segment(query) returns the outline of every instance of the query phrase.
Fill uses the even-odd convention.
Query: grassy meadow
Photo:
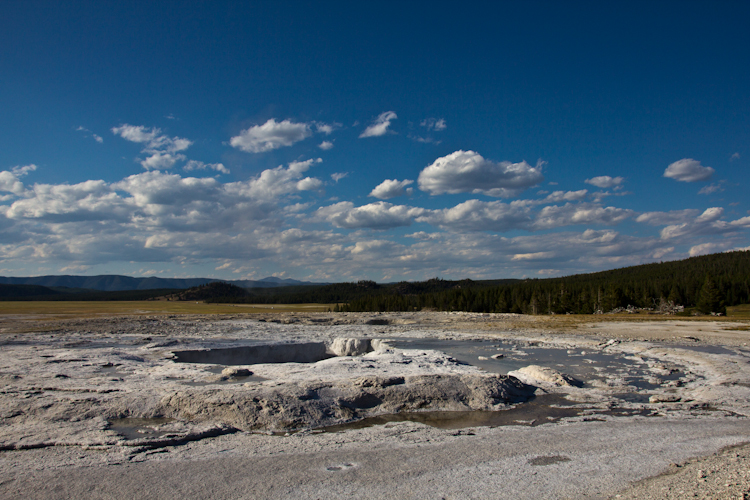
[[[250,304],[208,304],[201,302],[169,301],[9,301],[0,303],[0,316],[21,316],[29,318],[50,319],[83,318],[89,317],[123,315],[200,315],[264,313],[302,312],[324,312],[333,308],[336,304],[262,304],[258,305]]]
[[[27,320],[37,321],[139,315],[149,316],[158,315],[238,315],[264,313],[325,312],[333,309],[334,304],[221,304],[181,301],[9,301],[0,303],[0,321]],[[640,322],[645,321],[718,321],[727,323],[726,328],[734,330],[747,330],[750,319],[750,304],[727,307],[727,316],[718,317],[710,316],[668,316],[647,314],[565,315],[521,315],[510,318],[506,317],[501,320],[505,327],[558,329],[563,330],[576,329],[585,324],[614,321]],[[485,326],[496,326],[496,321],[491,321]]]

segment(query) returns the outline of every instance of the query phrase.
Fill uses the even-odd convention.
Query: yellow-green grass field
[[[110,316],[143,315],[229,315],[263,313],[313,312],[325,312],[333,309],[336,304],[208,304],[201,302],[173,301],[0,301],[0,317],[15,317],[19,319],[65,319]],[[661,320],[746,322],[750,320],[750,304],[728,307],[726,316],[719,317],[709,316],[667,316],[648,314],[583,315],[527,316],[517,317],[519,321],[529,321],[553,324],[558,327],[576,327],[582,323],[609,321],[657,321]],[[738,325],[739,329],[746,329],[747,325]]]
[[[323,312],[334,309],[335,304],[275,304],[271,305],[261,304],[208,304],[201,302],[169,301],[5,301],[0,303],[0,317],[9,315],[43,319],[58,319],[121,315],[199,315],[298,312]]]

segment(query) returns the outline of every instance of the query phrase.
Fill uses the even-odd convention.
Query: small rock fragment
[[[675,395],[659,394],[649,396],[649,403],[657,403],[674,402],[678,402],[682,399],[678,396]]]
[[[252,375],[252,373],[249,369],[236,367],[227,367],[222,370],[222,375],[226,377],[233,378],[244,377]]]
[[[551,368],[537,365],[529,365],[518,370],[507,373],[527,383],[544,382],[558,386],[577,387],[582,387],[583,383],[579,380]]]

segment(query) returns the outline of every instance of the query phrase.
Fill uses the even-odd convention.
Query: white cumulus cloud
[[[720,243],[709,243],[711,242],[692,246],[689,250],[689,255],[692,257],[702,255],[706,255],[711,253],[715,253],[724,249],[728,245]]]
[[[110,130],[115,134],[129,141],[139,143],[146,143],[154,140],[160,132],[160,130],[156,128],[148,128],[144,126],[134,126],[125,124],[118,127],[114,127]]]
[[[592,178],[584,180],[585,183],[593,185],[600,188],[609,188],[621,185],[624,181],[624,177],[597,176]]]
[[[281,165],[273,169],[266,169],[257,177],[245,182],[229,183],[225,185],[226,189],[244,197],[248,197],[259,200],[273,200],[280,196],[301,191],[319,190],[324,183],[316,178],[307,177],[303,178],[303,174],[314,164],[322,162],[320,158],[303,161],[291,162],[286,169]]]
[[[425,212],[425,209],[401,205],[394,205],[383,201],[357,207],[350,202],[342,202],[318,209],[315,215],[320,219],[326,220],[337,227],[353,229],[358,228],[366,228],[382,230],[411,225],[414,219]]]
[[[399,181],[394,179],[384,181],[373,189],[368,196],[380,199],[388,199],[404,195],[405,194],[411,194],[413,189],[407,187],[415,181],[405,179],[407,180]]]
[[[319,144],[318,147],[324,151],[332,149],[334,146],[333,142],[329,141],[324,141]]]
[[[360,134],[359,138],[382,136],[386,134],[393,120],[397,119],[396,113],[392,111],[387,111],[382,113]]]
[[[131,142],[139,143],[144,145],[142,152],[149,155],[145,160],[141,160],[141,165],[148,170],[153,169],[170,169],[176,162],[185,160],[187,158],[179,151],[184,151],[192,145],[191,141],[187,139],[178,137],[169,137],[161,133],[161,129],[155,127],[149,128],[142,126],[136,126],[124,124],[118,127],[114,127],[110,130],[115,134]]]
[[[685,209],[666,212],[647,212],[640,215],[636,218],[637,222],[655,226],[680,224],[688,222],[696,218],[701,211],[694,209]]]
[[[556,203],[564,201],[581,201],[587,196],[588,192],[585,188],[584,190],[572,191],[555,191],[551,193],[543,199],[536,202],[537,203]]]
[[[524,161],[517,163],[512,163],[507,161],[495,162],[485,159],[476,152],[459,150],[446,156],[439,158],[420,172],[418,179],[418,184],[420,189],[434,195],[445,193],[453,194],[465,192],[496,197],[507,197],[514,196],[527,188],[537,184],[544,180],[540,167],[533,167]]]
[[[307,123],[301,123],[293,122],[288,119],[278,122],[273,118],[263,124],[254,126],[241,131],[239,135],[235,136],[230,139],[230,145],[242,151],[252,153],[258,153],[265,152],[292,145],[297,142],[304,140],[312,135],[311,125]]]
[[[733,227],[742,228],[750,228],[750,216],[747,216],[730,222],[729,225]]]
[[[149,152],[155,152],[159,151],[171,153],[175,153],[186,149],[193,144],[188,139],[176,137],[171,138],[161,133],[161,129],[155,127],[150,129],[144,126],[134,126],[126,124],[117,127],[111,129],[113,133],[131,142],[142,143],[146,144],[144,151]]]
[[[185,155],[178,154],[174,154],[163,152],[154,152],[151,156],[141,161],[141,165],[148,170],[155,169],[170,169],[175,163],[186,159]]]
[[[724,213],[724,209],[720,207],[710,207],[694,219],[678,224],[668,225],[661,230],[660,235],[662,239],[673,239],[690,236],[691,237],[714,234],[721,234],[737,229],[726,221],[720,220]]]
[[[0,171],[0,191],[13,193],[15,195],[19,196],[23,195],[26,189],[20,178],[37,169],[37,165],[32,164],[25,166],[19,166],[14,168],[10,171]]]
[[[310,254],[310,259],[337,258],[333,240],[339,237],[333,234],[315,236],[316,240],[291,248],[282,241],[277,230],[288,217],[296,217],[293,211],[307,209],[298,202],[303,191],[319,189],[323,183],[304,174],[317,159],[266,170],[256,177],[242,182],[221,183],[215,178],[192,178],[153,170],[130,176],[114,183],[92,180],[76,184],[35,184],[29,188],[17,183],[18,176],[32,169],[24,167],[0,174],[0,184],[19,193],[0,205],[0,224],[4,237],[0,247],[0,258],[50,259],[66,263],[85,262],[89,265],[111,262],[182,262],[207,259],[261,259],[282,253],[292,258]]]
[[[523,204],[515,203],[508,204],[497,201],[487,202],[476,200],[469,200],[453,207],[429,211],[417,219],[418,222],[424,222],[444,228],[456,231],[490,231],[503,232],[515,229],[525,228],[530,225],[531,220],[530,209]]]
[[[698,194],[702,194],[707,195],[712,194],[718,192],[724,191],[724,188],[719,184],[710,184],[703,187],[703,188],[699,190]]]
[[[426,118],[420,122],[420,126],[424,127],[428,130],[441,131],[447,128],[446,122],[444,118],[436,119],[438,118]]]
[[[652,255],[652,258],[656,259],[660,259],[666,255],[673,252],[675,248],[676,247],[667,247],[665,248],[660,248],[655,250]]]
[[[186,171],[203,170],[210,169],[225,174],[229,174],[230,170],[225,167],[222,163],[206,163],[199,161],[194,160],[190,160],[182,169]]]
[[[555,256],[555,252],[535,252],[529,253],[516,254],[510,259],[515,261],[522,260],[540,260],[549,259]]]
[[[721,207],[712,207],[705,210],[701,215],[696,218],[696,222],[701,223],[708,222],[712,222],[720,219],[724,212],[724,209]]]
[[[534,224],[535,229],[551,229],[569,225],[588,224],[615,225],[630,217],[635,216],[635,211],[613,207],[603,207],[597,204],[587,203],[574,204],[572,203],[567,203],[563,206],[556,206],[556,205],[544,207],[540,212]]]
[[[686,158],[677,161],[669,165],[664,172],[663,176],[669,178],[684,182],[689,182],[704,181],[710,179],[715,171],[712,167],[703,167],[700,162],[690,158]]]
[[[90,131],[90,130],[85,127],[81,126],[80,126],[75,130],[85,132],[86,134],[90,134],[93,139],[99,143],[103,143],[103,138],[100,136]]]
[[[24,194],[24,198],[13,203],[6,211],[5,216],[11,219],[35,219],[56,222],[86,221],[99,220],[126,220],[129,209],[126,203],[114,193],[108,184],[100,180],[91,180],[72,185],[64,184],[57,185],[45,184],[36,184]]]

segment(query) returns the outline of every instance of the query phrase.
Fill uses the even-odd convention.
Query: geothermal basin
[[[0,354],[0,494],[5,498],[79,497],[85,484],[96,484],[101,498],[127,492],[129,496],[174,496],[175,492],[193,497],[235,498],[239,487],[246,498],[347,497],[440,498],[524,498],[607,497],[676,463],[750,441],[750,354],[742,325],[671,323],[597,323],[559,332],[538,318],[520,327],[516,315],[416,313],[385,315],[349,314],[291,314],[231,318],[142,317],[90,319],[36,326],[20,320],[14,328],[5,323]],[[273,487],[280,476],[288,487]]]

